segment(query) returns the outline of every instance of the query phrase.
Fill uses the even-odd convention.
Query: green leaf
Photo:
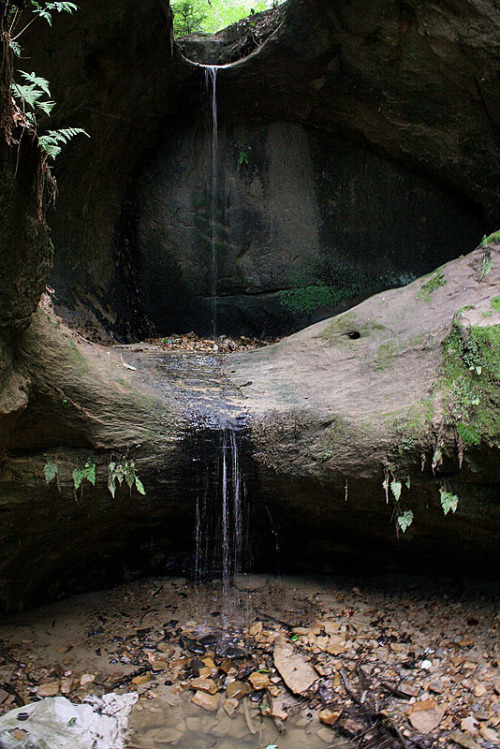
[[[86,463],[85,466],[85,478],[94,486],[95,486],[96,480],[96,465],[95,463],[89,464],[91,463]]]
[[[404,533],[411,524],[412,524],[414,516],[412,510],[407,510],[401,515],[397,519],[398,524]]]
[[[393,480],[390,485],[391,490],[396,502],[400,500],[402,486],[401,482],[400,482]]]
[[[48,484],[56,477],[59,471],[57,464],[49,459],[48,459],[44,466],[43,471],[46,482]]]
[[[22,76],[26,82],[40,89],[45,93],[50,96],[49,81],[43,77],[37,76],[35,72],[29,73],[25,71],[19,70],[19,72]]]
[[[454,513],[456,512],[458,504],[458,496],[451,493],[441,488],[440,491],[440,499],[442,508],[445,515],[447,515],[450,510]]]
[[[81,484],[84,477],[84,471],[76,468],[74,468],[72,474],[75,491],[76,489],[77,491]]]
[[[20,57],[21,53],[21,47],[15,40],[11,39],[9,41],[9,45],[13,52],[17,57]]]
[[[56,104],[55,101],[48,100],[46,101],[39,101],[37,104],[38,108],[42,110],[45,114],[50,115],[52,111],[52,110]]]
[[[142,482],[141,481],[137,476],[135,479],[135,485],[138,492],[142,495],[146,495],[146,492]]]

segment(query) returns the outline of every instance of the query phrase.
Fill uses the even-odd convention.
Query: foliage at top
[[[175,37],[196,33],[214,33],[244,18],[277,6],[285,0],[172,0],[171,5],[174,15],[174,33]]]
[[[72,13],[79,8],[74,2],[39,2],[32,0],[28,2],[5,2],[1,19],[1,31],[4,48],[4,66],[7,71],[2,80],[2,94],[5,98],[6,89],[10,88],[12,117],[11,128],[7,136],[9,142],[16,142],[12,136],[13,128],[20,128],[22,132],[26,131],[38,138],[38,143],[43,155],[43,160],[54,159],[58,156],[63,146],[69,142],[76,134],[89,135],[81,128],[70,127],[59,130],[50,130],[40,135],[38,117],[49,117],[56,104],[51,98],[49,82],[35,73],[22,70],[16,71],[11,58],[21,58],[22,49],[18,41],[23,34],[38,18],[52,25],[54,13]],[[23,13],[27,9],[31,14],[29,20],[23,25]]]

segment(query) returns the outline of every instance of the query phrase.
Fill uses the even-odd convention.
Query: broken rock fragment
[[[304,657],[294,651],[294,647],[283,638],[279,638],[276,642],[273,657],[275,666],[289,689],[296,694],[303,694],[310,689],[318,679],[318,675],[314,668],[308,663]]]

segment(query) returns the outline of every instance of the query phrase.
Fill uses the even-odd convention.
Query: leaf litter
[[[450,590],[425,581],[406,579],[396,585],[353,585],[343,580],[318,581],[241,575],[237,578],[231,602],[224,599],[218,582],[198,591],[184,579],[160,578],[132,582],[106,592],[83,595],[18,617],[0,627],[0,713],[44,698],[62,695],[78,705],[90,695],[137,692],[139,699],[131,718],[130,749],[173,746],[185,749],[220,747],[297,749],[338,747],[362,749],[456,747],[492,749],[498,745],[500,723],[498,653],[498,615],[491,587]]]

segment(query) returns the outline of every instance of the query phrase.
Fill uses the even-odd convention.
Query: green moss
[[[375,368],[378,370],[384,370],[389,368],[392,364],[395,357],[398,353],[398,347],[392,342],[390,341],[380,345],[377,351],[376,357]]]
[[[492,309],[498,312],[500,312],[500,296],[495,296],[491,301],[491,305]]]
[[[417,296],[423,299],[424,301],[429,302],[431,297],[431,294],[438,288],[445,285],[447,281],[441,269],[438,269],[428,276],[429,280],[421,285],[421,289],[417,292]]]
[[[500,231],[496,231],[488,236],[485,235],[482,240],[481,245],[481,246],[485,246],[489,244],[495,244],[500,243]]]
[[[358,323],[355,313],[349,312],[331,320],[323,331],[319,337],[331,344],[342,342],[349,340],[355,341],[360,338],[367,337],[381,331],[385,330],[385,326],[376,320],[370,320]]]
[[[343,299],[352,299],[360,290],[356,287],[345,287],[337,288],[324,284],[318,284],[282,290],[279,293],[280,304],[293,314],[310,314],[322,307],[327,306],[334,307]]]
[[[463,441],[470,444],[477,444],[481,439],[498,444],[500,437],[500,325],[484,326],[474,326],[463,329],[456,320],[444,343],[444,367],[442,385],[444,396],[448,404],[448,421],[455,425]]]

